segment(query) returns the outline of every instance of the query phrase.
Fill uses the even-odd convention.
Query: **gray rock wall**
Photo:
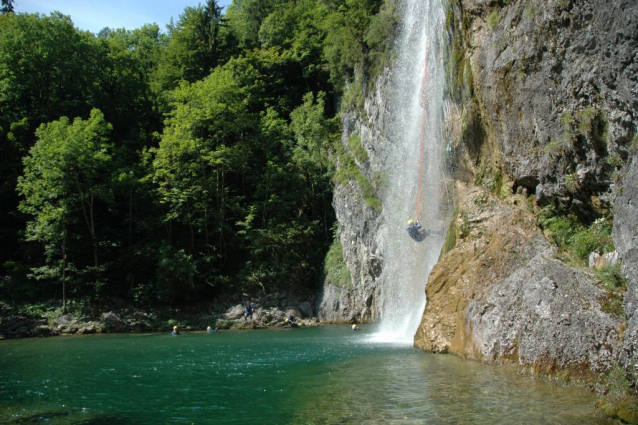
[[[517,357],[520,365],[530,365],[548,370],[577,367],[590,369],[594,372],[609,370],[616,360],[620,318],[601,311],[600,303],[607,295],[601,288],[597,287],[595,277],[569,267],[558,261],[539,255],[495,286],[485,300],[472,300],[467,311],[467,324],[471,327],[474,344],[486,360],[497,361],[501,358]]]
[[[615,202],[615,214],[613,231],[614,243],[622,263],[622,270],[627,279],[627,290],[623,306],[627,317],[628,325],[623,337],[622,348],[620,359],[625,366],[634,366],[638,360],[638,161],[635,155],[633,159],[623,170],[625,174],[618,192]]]
[[[535,193],[541,204],[558,201],[586,220],[595,218],[596,207],[591,199],[609,193],[612,175],[628,156],[628,148],[638,129],[638,64],[635,59],[638,51],[638,2],[631,0],[610,1],[602,0],[509,1],[503,8],[495,1],[463,0],[461,14],[467,25],[464,34],[473,73],[474,90],[487,136],[496,140],[502,154],[503,167],[511,180]]]
[[[318,317],[323,322],[360,322],[373,321],[378,318],[378,307],[382,302],[382,295],[380,278],[383,267],[382,243],[384,232],[384,221],[380,212],[366,203],[361,187],[352,179],[345,184],[340,184],[335,187],[333,201],[338,223],[338,237],[343,249],[343,256],[352,277],[351,285],[340,287],[326,281],[320,292],[317,303]],[[343,129],[342,144],[346,153],[352,155],[348,147],[348,141],[352,135],[358,135],[367,154],[368,162],[355,162],[363,176],[374,185],[376,176],[384,169],[385,150],[389,148],[389,142],[384,134],[389,112],[385,107],[384,95],[387,82],[387,75],[377,81],[377,89],[369,93],[364,104],[364,111],[343,113],[342,118]]]
[[[629,284],[623,304],[628,327],[622,334],[622,327],[607,335],[596,325],[607,323],[593,311],[578,319],[590,324],[580,330],[558,326],[552,333],[553,343],[570,344],[563,339],[569,335],[572,341],[591,341],[594,333],[603,354],[591,357],[593,367],[605,368],[618,358],[626,367],[638,362],[638,293],[637,268],[638,178],[635,161],[631,158],[638,146],[638,1],[573,0],[525,1],[451,0],[452,32],[463,41],[451,43],[462,60],[469,63],[471,85],[457,101],[459,124],[453,137],[460,139],[459,169],[471,171],[457,177],[480,184],[502,178],[515,192],[521,185],[541,206],[552,204],[579,217],[585,223],[593,221],[607,211],[614,211],[614,242]],[[510,277],[521,284],[516,307],[507,309],[494,298],[488,303],[492,316],[489,325],[470,317],[485,356],[504,356],[499,347],[512,329],[496,330],[503,321],[524,320],[529,313],[523,301],[530,290],[538,284],[537,277],[520,278],[518,271]],[[543,327],[540,323],[527,330],[533,334],[528,341],[544,344],[546,334],[534,331]],[[580,299],[591,299],[586,276],[582,287],[571,294]],[[560,362],[577,360],[568,350],[549,356]],[[559,285],[570,281],[568,272],[551,277]],[[541,358],[533,351],[527,351],[525,359]],[[623,338],[620,348],[613,338]],[[492,189],[503,190],[497,183]]]

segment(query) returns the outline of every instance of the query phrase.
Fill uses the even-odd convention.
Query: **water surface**
[[[192,333],[175,336],[161,334],[64,337],[0,342],[0,423],[108,424],[460,424],[594,424],[592,395],[581,390],[554,387],[513,374],[509,369],[491,367],[445,355],[430,355],[408,346],[381,345],[369,342],[372,331],[368,326],[354,333],[346,325],[304,329],[221,332],[216,334]]]

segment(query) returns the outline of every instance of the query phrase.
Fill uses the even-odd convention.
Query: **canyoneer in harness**
[[[422,241],[428,236],[428,232],[424,230],[417,218],[416,223],[413,219],[408,220],[406,229],[411,238],[418,242]]]
[[[432,234],[439,235],[443,235],[442,231],[439,230],[423,229],[418,219],[415,221],[411,219],[408,220],[406,229],[408,233],[414,240],[418,242],[422,242],[427,237]]]
[[[420,102],[422,110],[420,136],[420,155],[418,181],[418,189],[416,211],[416,220],[408,220],[406,229],[411,238],[418,242],[422,242],[428,235],[433,234],[442,235],[442,231],[436,231],[428,229],[423,229],[421,224],[419,221],[419,212],[421,208],[421,193],[422,185],[423,165],[426,123],[426,94],[427,72],[427,50],[426,48],[425,56],[425,60],[422,84],[421,97]]]
[[[425,56],[425,60],[422,84],[421,97],[421,101],[420,101],[422,110],[420,136],[420,156],[419,163],[418,186],[417,202],[416,209],[416,220],[408,220],[406,229],[411,238],[418,242],[423,241],[428,235],[431,232],[423,229],[419,221],[419,215],[421,199],[422,180],[423,168],[424,147],[426,118],[426,98],[425,94],[427,78],[427,50],[426,48]]]

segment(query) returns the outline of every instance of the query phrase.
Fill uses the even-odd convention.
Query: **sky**
[[[206,0],[13,0],[15,13],[39,13],[47,15],[54,11],[58,11],[70,16],[76,27],[96,33],[105,27],[114,28],[125,28],[130,30],[138,28],[147,23],[157,23],[163,31],[172,17],[176,22],[185,8],[189,6],[196,6]],[[218,0],[219,6],[228,6],[232,0]]]

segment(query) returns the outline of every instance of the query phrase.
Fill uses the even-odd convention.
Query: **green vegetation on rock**
[[[350,288],[352,285],[350,272],[344,260],[343,255],[342,245],[335,239],[331,245],[325,259],[324,268],[325,278],[326,282],[337,286]]]
[[[630,381],[635,382],[637,378],[634,376],[628,379],[628,372],[619,365],[615,365],[603,379],[603,384],[605,388],[605,395],[598,400],[596,407],[607,416],[614,419],[619,419],[622,423],[633,424],[638,424],[638,398],[630,385]]]
[[[488,26],[490,30],[494,31],[499,23],[500,17],[499,11],[493,11],[488,17]]]
[[[369,180],[365,177],[357,166],[354,157],[343,151],[339,157],[339,162],[340,166],[335,174],[334,179],[335,183],[343,185],[351,181],[355,181],[360,189],[362,195],[366,205],[377,212],[381,211],[383,207],[381,201],[376,195],[376,189]]]
[[[602,254],[613,251],[614,247],[611,233],[612,227],[612,221],[608,218],[600,218],[589,226],[582,225],[573,215],[560,214],[554,206],[550,205],[541,209],[538,213],[538,217],[539,223],[543,229],[546,236],[556,244],[566,254],[568,259],[582,265],[586,265],[590,253],[595,252]]]
[[[366,151],[362,145],[360,135],[356,135],[349,136],[348,143],[348,148],[350,152],[354,155],[355,159],[361,163],[365,163],[369,160],[368,155]]]

